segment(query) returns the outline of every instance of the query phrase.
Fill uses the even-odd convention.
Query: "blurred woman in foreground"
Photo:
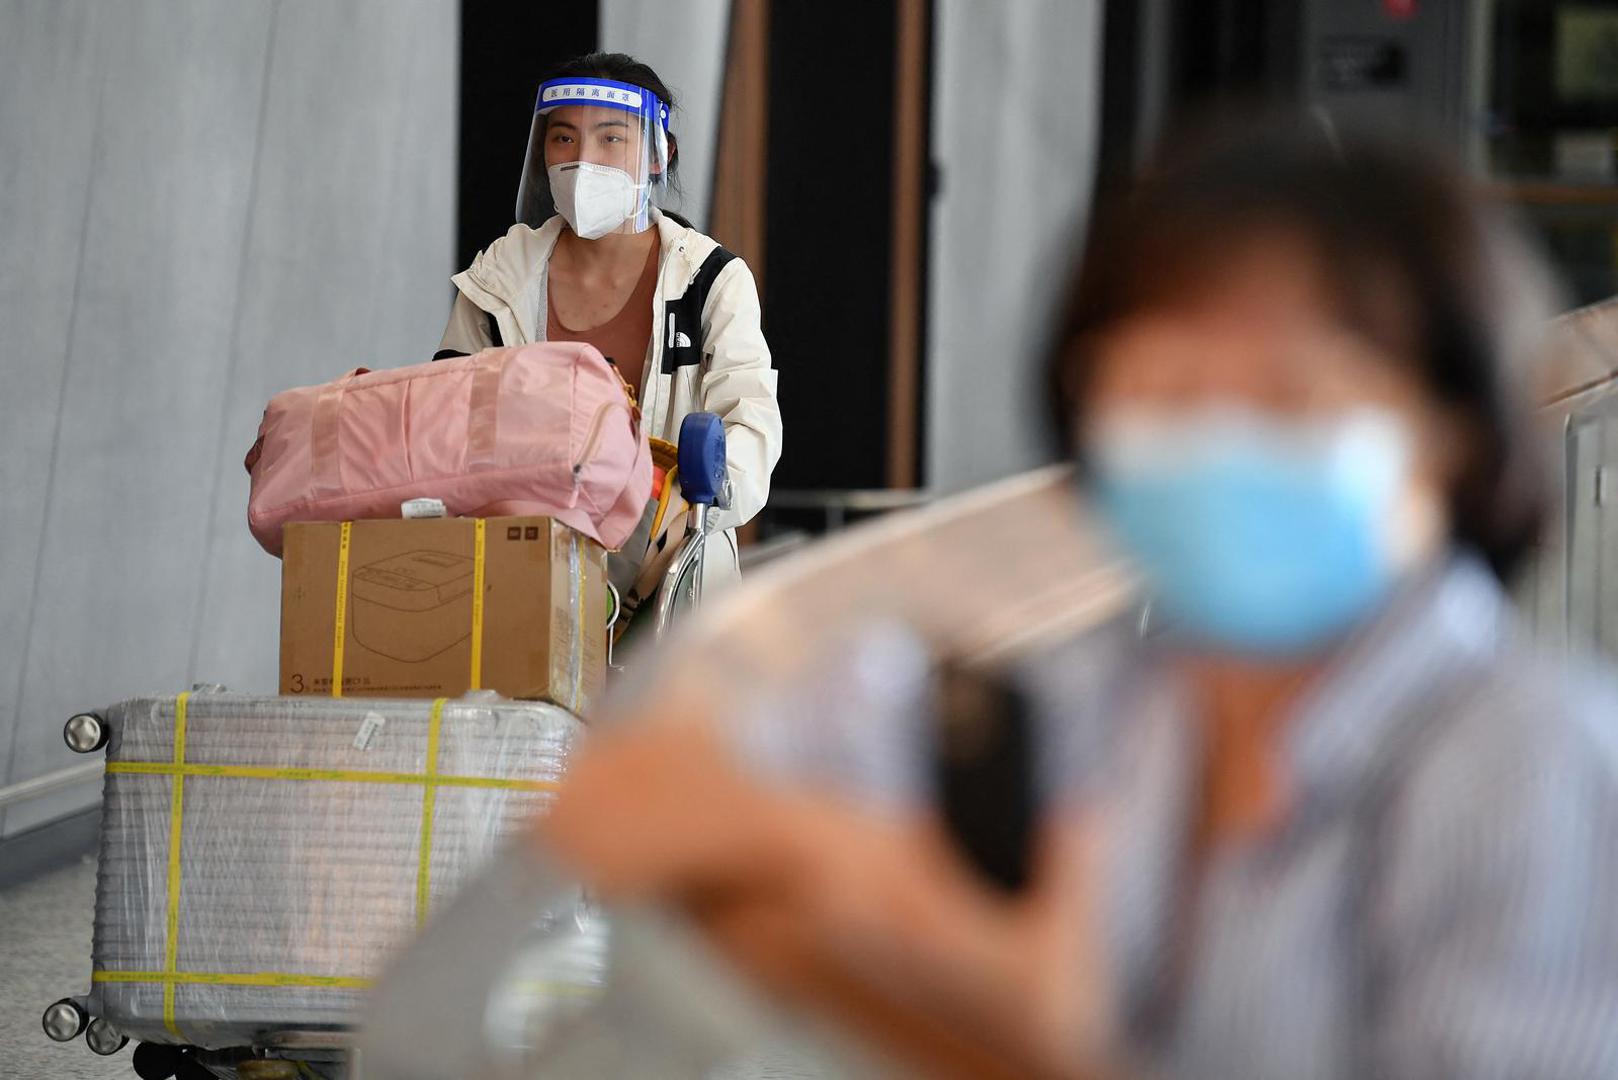
[[[883,821],[825,797],[766,791],[687,725],[666,725],[599,738],[563,789],[544,837],[609,896],[659,899],[685,908],[728,954],[784,994],[837,1015],[932,1073],[1203,1077],[1618,1077],[1618,697],[1607,674],[1536,659],[1521,640],[1503,586],[1529,554],[1546,510],[1517,370],[1547,311],[1535,304],[1537,277],[1505,225],[1444,168],[1394,146],[1334,139],[1316,127],[1282,122],[1224,134],[1159,169],[1097,224],[1053,353],[1053,398],[1088,497],[1143,570],[1168,629],[1151,642],[1130,641],[1099,682],[1074,680],[1069,654],[1029,676],[1078,756],[1048,810],[1035,884],[1013,899],[980,885],[930,818]]]

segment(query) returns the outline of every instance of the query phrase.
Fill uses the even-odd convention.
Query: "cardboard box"
[[[361,697],[456,697],[473,688],[492,689],[510,697],[546,699],[576,712],[584,712],[601,690],[605,678],[607,598],[604,549],[593,541],[545,517],[507,517],[482,520],[462,518],[291,524],[285,527],[282,590],[280,694],[329,695],[339,671],[343,695]],[[473,601],[481,575],[482,610]],[[481,570],[477,534],[482,525]]]

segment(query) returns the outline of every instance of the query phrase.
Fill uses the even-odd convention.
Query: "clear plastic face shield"
[[[546,81],[539,90],[516,207],[517,220],[536,229],[554,213],[560,214],[579,237],[592,240],[614,232],[636,233],[651,227],[650,207],[661,198],[669,177],[668,107],[652,92],[632,84],[597,78],[565,78]]]

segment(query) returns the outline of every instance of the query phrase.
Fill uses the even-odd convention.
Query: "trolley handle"
[[[689,577],[692,601],[700,606],[702,593],[702,560],[710,530],[709,514],[712,509],[726,509],[731,503],[731,488],[726,465],[725,433],[721,419],[713,412],[690,413],[682,420],[677,450],[678,472],[682,495],[690,507],[690,527],[682,547],[666,572],[659,588],[655,620],[656,634],[661,637],[672,621],[675,603],[683,582]]]

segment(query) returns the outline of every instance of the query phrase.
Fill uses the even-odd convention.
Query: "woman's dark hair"
[[[1079,431],[1092,381],[1097,340],[1121,320],[1149,309],[1174,307],[1177,298],[1211,283],[1244,246],[1277,233],[1304,241],[1318,262],[1346,327],[1411,367],[1435,400],[1463,419],[1469,442],[1449,498],[1452,539],[1482,555],[1502,580],[1510,578],[1532,548],[1547,512],[1546,489],[1514,364],[1525,356],[1551,313],[1549,281],[1513,229],[1452,167],[1406,145],[1369,136],[1334,132],[1313,116],[1271,116],[1217,129],[1147,170],[1134,186],[1102,202],[1050,350],[1048,372],[1056,425],[1067,451],[1084,467]]]
[[[667,107],[672,118],[678,106],[674,94],[650,66],[624,53],[595,52],[567,60],[553,67],[542,75],[540,82],[563,78],[601,78],[638,86],[656,95]],[[679,192],[677,173],[679,158],[678,140],[671,129],[668,133],[669,159],[665,181],[671,191]],[[664,213],[689,228],[691,223],[679,215],[665,210]]]

